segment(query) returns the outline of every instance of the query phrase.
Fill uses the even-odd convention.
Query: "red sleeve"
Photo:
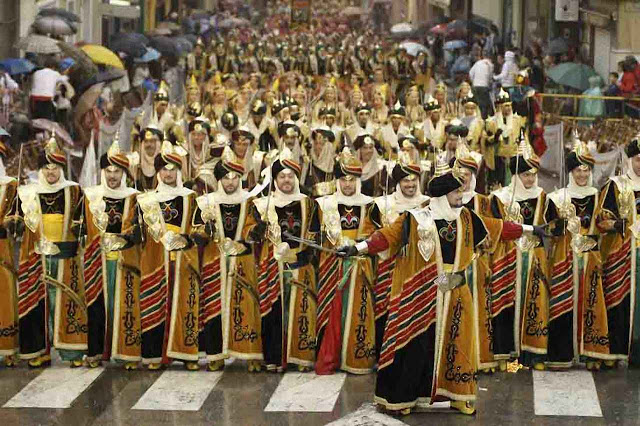
[[[390,247],[388,242],[382,233],[376,231],[367,239],[368,253],[373,255],[386,250]]]
[[[620,86],[621,91],[626,94],[635,92],[636,81],[635,74],[631,72],[625,72],[623,75]]]
[[[523,233],[523,227],[519,224],[513,222],[509,222],[505,221],[502,228],[501,239],[506,241],[518,239]]]

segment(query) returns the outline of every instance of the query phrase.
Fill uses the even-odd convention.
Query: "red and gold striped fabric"
[[[261,316],[265,316],[269,313],[279,297],[280,290],[279,273],[279,267],[273,252],[273,247],[269,246],[267,255],[261,263],[259,268],[260,274],[258,280],[258,288],[260,299],[260,308]]]
[[[337,256],[331,254],[324,257],[320,265],[318,277],[320,281],[320,289],[318,295],[318,305],[317,328],[318,332],[327,324],[332,302],[335,295],[338,284],[342,277],[343,273],[342,262]]]
[[[609,254],[604,262],[603,275],[603,282],[605,301],[608,310],[609,309],[619,304],[630,291],[631,285],[631,238],[629,237],[624,242],[618,250]]]
[[[377,273],[377,279],[374,290],[375,304],[375,316],[377,320],[384,315],[387,314],[389,305],[389,296],[391,289],[393,274],[393,270],[395,269],[396,261],[396,256],[393,256],[387,259],[379,261]]]
[[[491,303],[492,315],[496,316],[503,310],[513,305],[515,301],[516,293],[516,249],[514,245],[501,259],[495,259],[491,268]]]
[[[45,286],[41,278],[43,274],[42,265],[42,257],[34,252],[27,257],[26,261],[21,262],[19,266],[18,277],[18,312],[20,319],[26,315],[37,306],[40,301],[45,298]]]
[[[151,274],[143,278],[141,282],[140,292],[141,316],[141,323],[142,331],[145,332],[155,327],[165,321],[166,316],[167,282],[163,265]]]
[[[553,320],[572,310],[574,297],[573,278],[573,251],[569,250],[565,259],[561,262],[554,264],[552,272],[551,281],[550,319]]]
[[[85,288],[85,291],[87,306],[91,306],[96,300],[102,291],[103,290],[102,261],[100,241],[100,237],[98,236],[88,245],[84,253]]]
[[[202,326],[221,313],[221,272],[220,259],[216,258],[211,262],[203,266],[202,271],[200,291],[200,324]]]
[[[393,363],[395,352],[408,344],[412,339],[426,330],[436,319],[437,285],[435,281],[438,275],[436,262],[431,262],[405,282],[399,296],[391,299],[389,306],[389,314],[378,365],[382,369]]]

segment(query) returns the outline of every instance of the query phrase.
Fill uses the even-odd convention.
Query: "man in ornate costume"
[[[239,162],[243,163],[244,174],[242,178],[242,186],[250,191],[259,181],[261,172],[264,167],[266,153],[260,150],[256,143],[254,135],[247,126],[242,126],[231,133],[231,147]]]
[[[599,194],[597,189],[592,186],[592,171],[595,161],[584,144],[576,139],[576,145],[565,161],[566,168],[569,175],[568,187],[549,193],[545,217],[547,223],[555,221],[553,232],[554,237],[550,271],[551,293],[549,311],[548,365],[552,368],[568,368],[579,362],[579,356],[587,357],[587,368],[591,370],[599,369],[601,360],[611,360],[609,353],[609,342],[607,322],[607,313],[603,288],[602,263],[598,249],[598,238],[596,224],[597,215],[596,210],[599,205]]]
[[[55,347],[64,361],[70,361],[72,367],[82,366],[83,355],[87,348],[87,320],[82,263],[76,235],[83,225],[83,219],[80,215],[81,209],[77,208],[82,203],[82,192],[77,183],[65,179],[64,171],[67,166],[65,153],[60,150],[53,136],[46,144],[44,151],[39,158],[38,182],[19,187],[18,192],[19,200],[18,213],[7,219],[13,222],[9,229],[24,229],[25,233],[21,244],[18,277],[18,302],[20,353],[21,358],[29,360],[29,367],[42,367],[51,363],[50,346]],[[26,228],[21,227],[23,220]]]
[[[508,166],[510,159],[516,156],[521,133],[524,133],[525,140],[529,143],[528,136],[524,129],[526,122],[526,118],[517,115],[513,113],[512,103],[508,93],[501,89],[496,101],[497,110],[495,115],[487,119],[486,125],[487,135],[486,149],[484,153],[486,165],[490,170],[487,185],[490,189],[500,185],[504,186],[508,185],[511,180],[511,175]]]
[[[136,206],[136,190],[127,186],[127,177],[132,161],[120,151],[117,139],[100,160],[101,170],[101,184],[85,189],[84,210],[86,226],[86,243],[84,253],[84,268],[85,290],[88,313],[88,345],[87,360],[89,367],[94,368],[99,366],[102,360],[114,359],[124,361],[126,369],[135,369],[141,358],[139,251],[137,246],[125,249],[125,240],[119,240],[115,235],[130,232],[137,215]]]
[[[309,165],[304,172],[302,179],[302,185],[310,189],[311,193],[314,197],[329,195],[335,191],[334,174],[334,168],[336,152],[335,139],[334,133],[327,126],[322,126],[313,130],[311,136],[311,147],[309,151]]]
[[[204,51],[206,47],[205,46],[201,38],[198,38],[194,47],[193,51],[187,55],[187,76],[193,76],[201,83],[203,82],[207,72],[208,65],[208,55]]]
[[[183,164],[183,154],[168,141],[164,141],[160,155],[156,156],[155,167],[158,173],[158,183],[155,190],[138,196],[137,200],[142,212],[144,223],[143,229],[129,237],[131,242],[142,244],[140,264],[141,280],[141,296],[142,358],[149,370],[156,370],[170,363],[170,359],[184,360],[187,370],[198,370],[199,329],[198,325],[199,301],[198,253],[190,237],[195,206],[195,193],[182,185],[181,168]]]
[[[439,163],[436,175],[429,184],[429,190],[433,197],[428,207],[410,210],[388,226],[376,232],[366,241],[340,250],[347,255],[387,252],[397,256],[390,297],[389,310],[378,367],[374,402],[386,409],[407,414],[416,406],[426,406],[436,401],[451,400],[452,407],[466,414],[473,414],[477,390],[477,377],[475,352],[472,296],[464,277],[464,271],[471,263],[475,250],[486,238],[487,232],[481,218],[462,205],[461,181],[458,173],[454,174],[446,163]]]
[[[193,179],[197,176],[200,169],[210,158],[210,135],[211,131],[210,124],[204,115],[195,118],[188,123],[188,141],[187,145],[188,157],[187,167],[183,177],[185,181],[189,181]]]
[[[215,166],[214,172],[218,187],[215,192],[200,197],[196,200],[198,205],[195,216],[195,233],[206,241],[202,254],[200,297],[200,351],[206,353],[209,371],[220,370],[224,365],[224,359],[230,356],[249,361],[249,371],[260,371],[260,363],[263,359],[262,350],[260,305],[255,264],[251,251],[240,243],[248,216],[250,203],[247,192],[242,188],[241,179],[244,173],[243,167],[228,147],[222,158]]]
[[[447,123],[442,117],[442,111],[439,102],[430,95],[425,105],[426,117],[424,121],[423,128],[424,136],[431,146],[439,149],[443,148],[446,137],[444,129]]]
[[[366,195],[375,197],[389,192],[390,183],[387,168],[388,162],[381,158],[379,152],[382,148],[377,140],[367,133],[362,133],[356,137],[353,143],[353,147],[356,151],[356,155],[363,165],[363,170],[361,178],[362,186],[362,193]]]
[[[626,174],[612,178],[603,188],[600,195],[600,204],[598,210],[597,227],[603,234],[600,250],[603,261],[603,282],[605,302],[607,310],[607,319],[610,354],[610,358],[603,363],[608,367],[614,367],[618,361],[627,361],[631,364],[638,364],[640,360],[640,327],[634,324],[640,316],[636,311],[638,301],[635,295],[637,283],[637,256],[640,252],[637,248],[638,232],[638,221],[640,190],[640,147],[637,139],[633,139],[624,149],[628,157]]]
[[[355,107],[356,122],[346,128],[345,133],[348,139],[352,143],[354,143],[355,139],[363,132],[371,134],[374,132],[373,122],[370,119],[371,113],[371,109],[369,105],[363,102],[362,102]]]
[[[318,357],[315,370],[319,374],[331,374],[337,368],[355,374],[366,374],[372,371],[376,360],[375,343],[375,321],[373,288],[374,278],[371,258],[342,259],[330,252],[321,252],[318,277]],[[322,228],[326,239],[323,243],[325,247],[333,249],[347,245],[353,245],[365,239],[373,229],[367,226],[366,216],[374,198],[362,194],[360,178],[362,171],[361,163],[354,157],[349,148],[345,148],[335,164],[334,174],[337,181],[336,193],[317,199],[322,212],[321,218]]]
[[[410,129],[405,125],[406,115],[405,108],[397,101],[393,108],[389,112],[389,120],[387,124],[381,127],[380,132],[381,139],[386,152],[390,154],[399,150],[398,140],[403,136],[410,134]]]
[[[6,145],[0,141],[0,294],[3,298],[0,298],[0,356],[4,356],[5,366],[14,366],[19,347],[18,334],[18,304],[17,285],[14,267],[14,256],[13,241],[10,237],[10,233],[3,221],[9,216],[16,199],[18,183],[16,179],[6,175],[4,164],[8,151]]]
[[[505,371],[507,360],[519,357],[522,364],[541,370],[545,368],[547,349],[549,310],[549,284],[547,276],[547,258],[541,238],[525,236],[514,243],[506,241],[499,244],[492,256],[492,281],[491,286],[494,335],[494,358],[499,361],[499,369]],[[518,148],[517,155],[510,159],[511,184],[492,193],[491,210],[493,217],[528,225],[539,226],[544,223],[546,196],[544,191],[537,183],[539,160],[526,140],[522,139]]]
[[[163,133],[155,124],[149,124],[142,132],[142,140],[139,147],[140,157],[140,164],[136,176],[135,175],[137,189],[141,191],[146,191],[153,190],[156,185],[156,180],[155,157],[160,154],[161,146],[161,142],[163,139]]]
[[[288,363],[297,364],[300,371],[311,369],[315,361],[317,292],[315,274],[310,247],[300,240],[315,240],[320,229],[317,202],[300,193],[299,183],[300,165],[294,161],[289,148],[283,148],[279,158],[271,167],[273,180],[269,196],[252,201],[254,208],[245,225],[249,241],[253,242],[258,258],[258,276],[262,330],[264,363],[268,371],[283,371]]]
[[[430,198],[421,192],[420,185],[421,169],[419,165],[410,161],[406,155],[399,155],[400,160],[395,166],[392,173],[393,181],[396,185],[394,194],[385,194],[374,199],[375,203],[370,211],[368,219],[376,229],[380,229],[393,223],[400,215],[409,210],[426,206]],[[376,279],[374,290],[375,300],[376,336],[376,355],[379,356],[382,345],[383,334],[387,319],[389,304],[389,298],[396,262],[396,255],[383,250],[383,252],[378,253],[378,259]]]

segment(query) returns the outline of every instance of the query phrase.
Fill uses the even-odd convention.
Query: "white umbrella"
[[[391,27],[390,31],[395,34],[397,33],[401,33],[410,32],[414,30],[414,28],[411,24],[406,22],[402,22]]]
[[[60,53],[61,51],[57,41],[49,37],[36,34],[31,34],[24,37],[19,40],[15,47],[18,49],[37,54],[51,54]]]
[[[405,49],[409,55],[413,56],[417,56],[419,52],[424,52],[429,55],[429,50],[424,45],[414,42],[408,41],[404,41],[398,46]]]
[[[34,29],[40,34],[63,35],[71,35],[76,33],[77,27],[72,26],[72,23],[62,18],[55,16],[46,16],[37,18],[33,25]]]

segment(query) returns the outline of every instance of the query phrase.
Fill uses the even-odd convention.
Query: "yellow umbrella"
[[[81,48],[91,59],[94,63],[99,64],[110,66],[123,70],[125,69],[124,65],[120,59],[115,53],[108,49],[100,45],[94,45],[89,44],[81,46]]]

